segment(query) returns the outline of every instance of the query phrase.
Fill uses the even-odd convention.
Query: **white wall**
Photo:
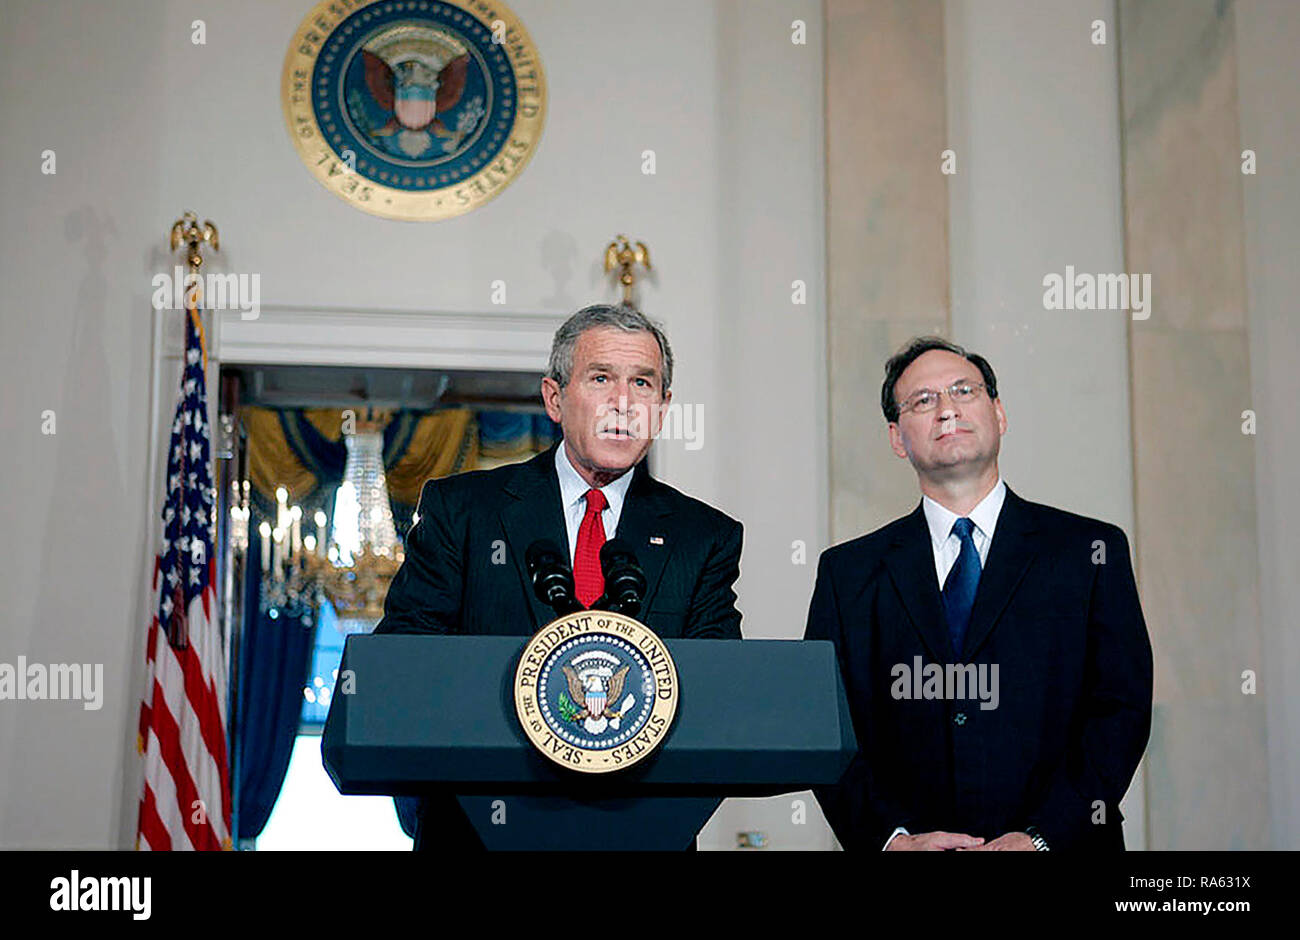
[[[0,848],[108,847],[121,844],[119,805],[140,690],[133,685],[147,505],[145,477],[150,359],[149,270],[163,259],[158,249],[180,205],[163,205],[156,182],[168,162],[159,128],[168,102],[177,96],[178,78],[159,53],[171,42],[163,4],[45,3],[6,3],[0,41],[0,205],[5,206],[0,238],[0,377],[0,422],[7,440],[0,456],[0,530],[11,546],[0,569],[0,661],[103,663],[106,690],[101,710],[86,712],[78,702],[0,701]],[[57,175],[41,175],[41,152],[55,150]],[[56,434],[41,435],[41,412],[56,412]]]
[[[263,304],[281,308],[508,313],[547,319],[613,293],[598,270],[604,244],[620,230],[649,244],[659,276],[641,296],[643,309],[667,323],[678,361],[674,400],[704,406],[704,447],[666,446],[658,457],[661,476],[747,523],[741,604],[749,636],[799,635],[812,575],[790,563],[790,541],[824,537],[825,485],[821,270],[821,45],[790,46],[790,21],[803,15],[815,37],[820,15],[816,0],[760,3],[610,0],[512,0],[540,49],[550,94],[540,149],[505,193],[472,214],[444,223],[401,223],[359,213],[322,189],[299,161],[283,125],[278,87],[284,51],[309,2],[301,0],[105,4],[56,1],[8,4],[0,48],[3,77],[3,326],[4,426],[17,440],[3,457],[3,531],[25,548],[0,569],[5,595],[0,660],[103,661],[108,689],[103,710],[84,713],[76,703],[0,702],[0,847],[128,847],[133,841],[140,772],[133,747],[142,672],[146,569],[157,527],[147,468],[151,366],[149,278],[173,263],[161,246],[172,222],[186,207],[217,222],[222,238],[221,270],[261,274]],[[167,359],[156,399],[164,416],[174,403],[175,363]],[[788,283],[798,277],[810,284],[810,305],[791,308]],[[39,152],[58,149],[58,176],[39,175]],[[43,408],[58,409],[58,435],[39,435]],[[508,305],[489,307],[495,279],[506,280]],[[206,22],[207,45],[188,44],[194,19]],[[655,150],[658,174],[641,174],[642,150]]]

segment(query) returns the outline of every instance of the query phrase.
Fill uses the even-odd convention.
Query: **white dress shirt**
[[[562,440],[556,450],[555,461],[568,540],[570,564],[573,563],[580,526],[586,512],[585,495],[592,487],[580,476],[567,455],[565,445]],[[607,506],[601,513],[601,522],[607,540],[614,538],[621,513],[634,472],[635,467],[600,489],[606,500]]]
[[[942,588],[950,571],[960,554],[961,540],[951,529],[959,516],[928,496],[923,496],[922,506],[930,534],[938,585]],[[974,524],[972,539],[978,552],[982,570],[987,561],[989,549],[998,517],[1006,495],[1006,484],[999,478],[994,487],[972,510],[968,516]]]
[[[961,539],[951,530],[959,516],[928,496],[923,496],[922,507],[929,531],[938,585],[942,588],[960,553]],[[1006,484],[999,478],[994,487],[971,511],[967,517],[973,522],[972,540],[978,552],[982,571],[987,561],[989,549],[998,517],[1006,496]],[[887,840],[883,848],[887,848],[898,834],[910,834],[904,827],[898,827]]]

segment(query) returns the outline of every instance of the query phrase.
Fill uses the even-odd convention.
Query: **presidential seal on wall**
[[[289,133],[308,170],[330,191],[360,209],[384,217],[408,220],[439,220],[466,213],[496,196],[520,173],[537,146],[545,116],[545,81],[537,49],[518,18],[498,0],[321,0],[298,27],[284,62],[281,100]]]
[[[583,773],[603,773],[628,768],[649,756],[662,743],[675,717],[679,691],[676,667],[664,643],[642,623],[620,614],[591,610],[560,617],[538,630],[522,652],[513,687],[517,715],[529,740],[542,754],[561,765]]]

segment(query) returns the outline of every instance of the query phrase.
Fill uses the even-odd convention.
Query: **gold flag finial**
[[[218,229],[210,220],[205,220],[201,227],[195,213],[187,209],[173,225],[170,234],[170,247],[173,252],[185,246],[188,273],[185,279],[185,304],[189,315],[192,319],[198,335],[205,371],[207,367],[206,341],[199,309],[202,294],[199,271],[204,259],[200,247],[204,243],[211,245],[214,251],[220,251]]]
[[[183,244],[187,249],[187,264],[191,271],[197,272],[204,261],[199,246],[204,243],[210,244],[213,250],[220,251],[218,230],[210,220],[205,220],[201,228],[195,214],[187,210],[174,224],[171,230],[170,242],[171,250],[176,252]]]
[[[652,270],[648,247],[641,241],[636,242],[634,248],[625,235],[619,234],[607,247],[605,252],[604,269],[607,274],[615,269],[619,270],[618,279],[623,291],[623,303],[633,305],[633,290],[636,278],[633,268],[639,263],[647,273]]]

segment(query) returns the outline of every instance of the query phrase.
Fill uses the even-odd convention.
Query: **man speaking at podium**
[[[576,312],[556,332],[541,392],[548,416],[562,427],[562,441],[525,463],[427,481],[419,499],[417,521],[407,536],[405,561],[393,580],[376,633],[435,633],[528,635],[557,616],[535,593],[527,561],[530,547],[546,543],[568,551],[577,601],[588,608],[604,594],[600,549],[615,536],[637,557],[646,585],[638,618],[662,638],[740,638],[740,620],[733,585],[739,574],[743,525],[721,512],[651,477],[644,460],[671,398],[673,355],[663,330],[631,306],[592,305]],[[415,849],[470,848],[481,844],[453,797],[423,800]]]
[[[834,641],[861,750],[838,787],[816,793],[844,848],[951,850],[1123,849],[1119,806],[1148,741],[1152,701],[1152,654],[1131,567],[1127,538],[1117,526],[1021,499],[1002,482],[997,459],[1007,421],[992,368],[984,358],[934,336],[915,340],[887,362],[881,401],[894,453],[911,461],[923,498],[912,513],[866,535],[822,553],[805,638]]]

